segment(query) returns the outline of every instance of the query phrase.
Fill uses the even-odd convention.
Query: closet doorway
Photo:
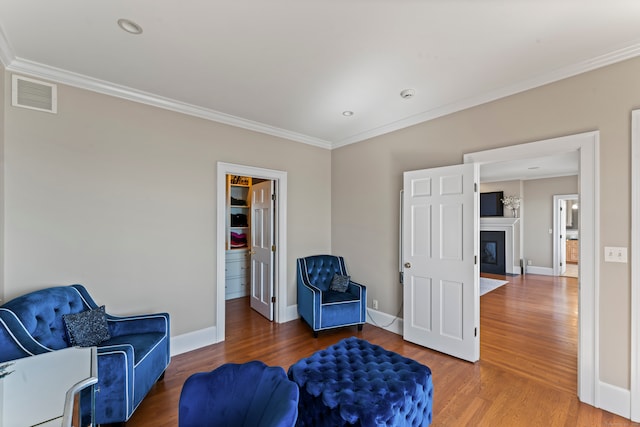
[[[216,256],[217,260],[216,301],[216,342],[225,341],[225,316],[228,285],[231,285],[230,297],[242,296],[242,275],[246,274],[245,290],[250,297],[252,307],[266,317],[279,323],[286,320],[286,303],[287,299],[286,278],[286,207],[287,173],[285,172],[219,162],[217,173],[217,233]],[[232,268],[231,280],[227,282],[228,267]],[[264,287],[268,286],[269,296],[265,298]]]

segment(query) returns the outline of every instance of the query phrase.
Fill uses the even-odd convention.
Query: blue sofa
[[[361,330],[366,320],[366,287],[349,279],[347,289],[342,292],[332,290],[332,282],[335,275],[349,276],[347,271],[343,257],[330,255],[316,255],[297,259],[297,305],[299,316],[311,326],[315,338],[319,330],[355,325]]]
[[[98,381],[95,397],[95,420],[97,424],[118,423],[126,422],[158,379],[162,377],[170,361],[169,315],[165,313],[120,317],[105,314],[110,338],[97,345],[98,355]],[[97,305],[82,285],[77,285],[54,287],[32,292],[16,298],[0,306],[0,362],[16,359],[69,347],[69,339],[62,316],[97,309]]]

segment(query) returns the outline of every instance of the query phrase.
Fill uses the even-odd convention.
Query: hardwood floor
[[[178,404],[181,387],[188,376],[196,372],[212,370],[226,362],[240,363],[256,359],[288,369],[294,362],[347,337],[356,336],[421,362],[432,369],[434,387],[433,426],[640,426],[626,419],[581,403],[576,398],[577,332],[577,280],[573,278],[530,275],[513,277],[486,275],[495,278],[505,278],[509,283],[481,297],[481,360],[474,365],[404,341],[400,336],[368,324],[359,332],[353,327],[323,332],[315,340],[309,328],[301,320],[281,324],[270,323],[249,308],[247,298],[227,302],[227,341],[173,357],[163,381],[155,386],[128,422],[126,427],[177,426]]]

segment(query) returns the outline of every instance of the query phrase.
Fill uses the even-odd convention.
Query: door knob
[[[404,267],[407,268],[411,268],[411,263],[407,262],[405,264],[404,262]]]

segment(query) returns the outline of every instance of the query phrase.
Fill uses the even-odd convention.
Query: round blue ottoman
[[[430,368],[415,361],[358,338],[352,337],[341,341],[304,359],[297,362],[289,368],[288,377],[298,385],[300,390],[297,426],[426,426],[431,423],[433,387]]]

